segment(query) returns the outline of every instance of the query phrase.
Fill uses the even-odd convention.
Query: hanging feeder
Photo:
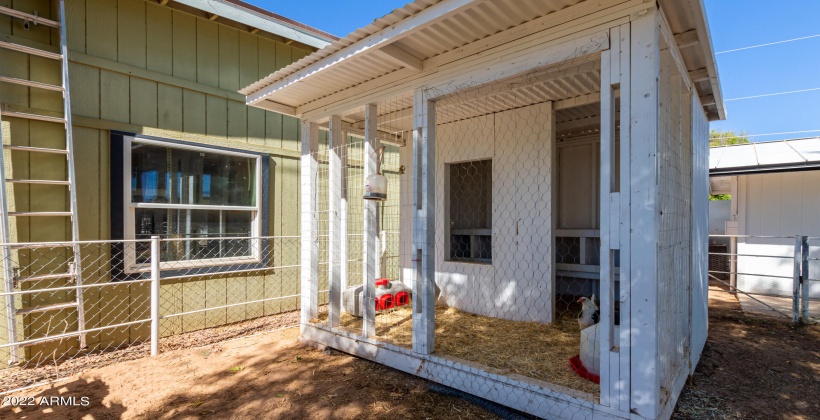
[[[368,176],[365,181],[363,199],[368,200],[381,201],[385,201],[387,197],[387,180],[385,176],[381,174],[380,168],[382,160],[383,160],[385,147],[383,145],[380,149],[381,157],[378,156],[379,150],[372,152],[377,154],[377,168],[376,173]]]

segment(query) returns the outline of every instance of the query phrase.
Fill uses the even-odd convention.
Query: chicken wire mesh
[[[150,265],[154,258],[161,260],[157,310],[159,317],[158,342],[160,351],[204,345],[296,324],[299,293],[299,237],[197,238],[167,238],[159,241],[159,255],[151,255],[150,240],[44,243],[4,245],[9,251],[2,265],[14,274],[3,290],[2,311],[5,320],[0,327],[0,360],[13,363],[0,371],[0,393],[79,373],[87,369],[150,355],[152,309]],[[73,258],[75,247],[79,255],[79,265]]]
[[[317,157],[320,165],[317,173],[318,225],[320,238],[332,236],[330,224],[323,222],[329,217],[338,217],[340,241],[340,250],[344,263],[340,264],[342,305],[338,329],[355,334],[363,334],[363,308],[366,283],[371,282],[375,287],[374,306],[376,310],[374,321],[376,335],[387,341],[394,326],[403,325],[395,344],[410,346],[409,335],[404,336],[403,331],[411,331],[410,287],[405,285],[401,268],[400,240],[402,195],[406,194],[401,179],[406,170],[401,163],[402,148],[398,145],[408,144],[409,132],[391,125],[411,117],[412,109],[399,96],[376,106],[376,129],[381,146],[367,145],[364,139],[363,110],[352,110],[344,120],[359,120],[358,124],[347,122],[342,131],[345,143],[328,147],[327,134],[321,134]],[[387,184],[387,198],[383,201],[364,201],[366,178],[365,166],[369,163],[376,163]],[[334,244],[320,239],[320,259],[319,264],[320,290],[331,274],[322,265],[327,263],[326,255]],[[339,181],[331,187],[330,167],[322,164],[333,159],[340,160]],[[372,243],[374,267],[367,269],[365,257],[365,234]],[[317,325],[328,325],[328,306],[320,307],[317,319],[310,320]],[[330,212],[328,202],[335,196],[334,187],[340,191],[338,216]],[[365,218],[372,210],[375,222],[368,233],[365,227]]]

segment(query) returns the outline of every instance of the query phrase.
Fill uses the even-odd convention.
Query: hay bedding
[[[578,376],[569,366],[568,359],[579,353],[580,332],[577,321],[571,316],[561,317],[551,324],[506,320],[473,314],[446,307],[436,307],[436,353],[455,357],[489,367],[502,374],[516,374],[584,392],[597,396],[600,386]],[[376,315],[376,333],[380,341],[408,348],[412,346],[412,314],[410,305]],[[361,334],[362,320],[343,312],[340,321],[342,329]]]

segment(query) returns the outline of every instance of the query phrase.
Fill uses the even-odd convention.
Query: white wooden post
[[[150,272],[151,276],[150,291],[150,310],[151,314],[150,339],[150,348],[151,356],[156,356],[159,352],[158,348],[159,340],[159,325],[160,319],[159,314],[160,278],[160,236],[152,236],[150,252],[151,259]]]
[[[809,259],[809,245],[808,236],[802,236],[802,263],[801,278],[802,282],[801,301],[801,318],[804,324],[809,322],[809,304],[810,286]]]
[[[630,59],[630,120],[622,122],[622,126],[629,125],[631,131],[630,135],[629,156],[622,156],[622,161],[631,161],[628,180],[631,205],[629,210],[631,227],[629,231],[629,273],[621,268],[621,287],[628,287],[630,292],[630,387],[631,395],[630,410],[645,418],[656,418],[659,413],[660,401],[659,394],[657,306],[658,293],[657,280],[657,252],[659,217],[657,210],[657,145],[659,117],[658,105],[658,78],[660,73],[659,28],[656,12],[653,8],[631,22]]]
[[[802,255],[801,251],[802,239],[800,235],[796,235],[795,238],[793,262],[793,323],[798,326],[800,318],[800,297],[801,287],[800,280]]]
[[[303,120],[301,126],[302,155],[301,160],[301,263],[301,316],[302,332],[304,332],[304,325],[318,316],[318,261],[319,255],[317,198],[318,186],[318,163],[317,159],[318,145],[318,125],[309,121]]]
[[[363,337],[375,336],[375,280],[378,274],[377,267],[377,261],[378,251],[377,247],[378,237],[378,203],[371,200],[365,200],[364,204],[363,239],[363,283],[364,287],[363,328]],[[377,104],[366,104],[365,109],[364,158],[364,181],[372,174],[376,173],[377,169],[379,142],[377,130]]]
[[[340,318],[341,306],[341,272],[342,264],[341,243],[343,239],[341,235],[341,216],[340,211],[341,207],[342,173],[341,160],[340,156],[343,151],[345,141],[343,137],[341,127],[342,123],[340,115],[332,115],[329,122],[328,149],[329,171],[328,194],[328,227],[329,261],[328,268],[329,290],[329,310],[328,325],[333,328],[338,327]]]
[[[412,347],[415,352],[425,354],[433,353],[435,346],[435,248],[434,236],[435,228],[435,104],[427,98],[423,89],[417,89],[414,94],[413,164],[413,193],[415,204],[413,208],[415,215],[413,222],[413,245],[412,249],[414,266],[413,275],[413,324]]]
[[[600,275],[601,321],[600,332],[601,372],[601,405],[629,412],[630,348],[630,290],[629,286],[630,260],[629,236],[630,232],[630,145],[630,35],[630,24],[624,24],[610,30],[610,50],[602,52],[601,89],[601,172],[600,193],[601,201],[600,222],[601,230]],[[614,302],[619,301],[621,318],[618,336],[614,332],[615,320]],[[618,112],[620,112],[620,157],[617,161],[616,122]],[[615,294],[616,269],[614,260],[616,251],[619,253],[619,294]],[[616,98],[619,93],[621,98],[620,107],[616,109]]]
[[[340,186],[341,190],[340,213],[340,275],[340,281],[342,294],[347,289],[348,285],[349,254],[348,256],[348,185],[347,181],[348,171],[348,147],[348,131],[342,131],[341,145],[339,149],[341,172]]]

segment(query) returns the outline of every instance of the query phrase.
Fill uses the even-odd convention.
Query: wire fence
[[[1,306],[6,320],[0,327],[0,359],[10,363],[1,373],[0,393],[75,374],[88,368],[146,356],[165,350],[205,345],[223,340],[298,324],[299,291],[299,236],[257,237],[190,237],[145,240],[38,243],[3,245],[5,282]]]
[[[799,235],[792,236],[709,235],[709,271],[710,287],[713,293],[725,292],[738,299],[744,312],[756,313],[787,318],[796,324],[817,323],[820,294],[820,238]]]

